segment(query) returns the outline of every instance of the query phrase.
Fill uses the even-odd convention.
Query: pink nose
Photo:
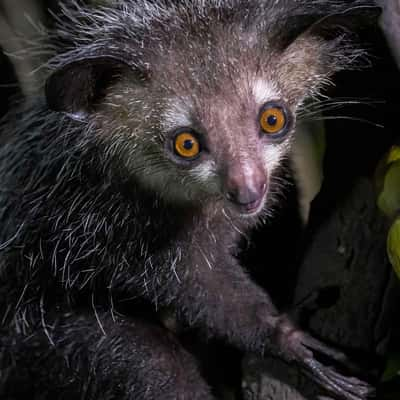
[[[237,187],[229,191],[226,196],[228,200],[239,205],[247,205],[256,202],[265,196],[266,189],[268,184],[264,183],[255,191],[251,188],[247,187]]]
[[[228,177],[226,184],[226,198],[244,211],[250,212],[259,207],[264,198],[268,188],[267,179],[264,173],[260,169],[247,167],[246,169],[233,169]]]

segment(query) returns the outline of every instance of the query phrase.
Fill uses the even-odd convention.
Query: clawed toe
[[[317,382],[321,386],[341,400],[365,400],[375,398],[375,389],[367,383],[353,377],[346,377],[331,368],[324,366],[314,359],[309,359],[305,361],[306,368],[305,371],[307,375],[311,375],[312,379]]]
[[[365,400],[375,398],[375,390],[369,384],[351,376],[346,376],[340,373],[339,370],[353,371],[356,375],[362,372],[344,353],[328,346],[297,328],[288,318],[283,316],[280,320],[277,329],[276,337],[280,346],[282,353],[287,361],[295,362],[301,367],[307,375],[325,390],[334,396],[337,400]],[[331,366],[325,366],[320,362],[321,358],[328,361]],[[338,371],[335,367],[339,367]]]
[[[303,345],[314,352],[318,353],[327,357],[335,363],[343,367],[348,371],[355,374],[362,374],[363,372],[360,367],[349,358],[346,354],[341,351],[331,347],[327,345],[307,334],[305,334],[304,338]]]

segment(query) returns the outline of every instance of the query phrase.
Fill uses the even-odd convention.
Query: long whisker
[[[386,103],[382,100],[374,100],[367,98],[336,98],[334,99],[328,99],[317,101],[303,105],[301,109],[297,112],[299,116],[308,115],[319,112],[326,112],[334,109],[343,108],[347,106],[364,106],[371,107],[375,108],[377,105]]]
[[[331,112],[347,108],[345,107],[363,106],[375,109],[379,106],[377,105],[385,104],[385,100],[379,100],[367,98],[338,97],[340,98],[331,98],[317,99],[312,102],[304,104],[298,111],[297,116],[299,121],[305,120],[312,121],[338,120],[338,119],[355,121],[367,124],[379,128],[384,128],[382,124],[361,117],[349,115],[332,115]]]
[[[347,116],[343,115],[325,116],[321,115],[318,117],[306,118],[309,120],[314,121],[335,120],[349,120],[364,123],[381,129],[385,127],[383,124],[376,123],[364,118]]]

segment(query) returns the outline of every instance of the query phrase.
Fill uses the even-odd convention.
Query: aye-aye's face
[[[226,210],[242,216],[254,216],[260,213],[266,202],[273,194],[271,188],[274,174],[289,150],[295,126],[297,109],[304,99],[318,84],[317,76],[320,68],[318,57],[318,41],[301,37],[287,48],[279,51],[257,36],[239,33],[215,34],[211,32],[207,42],[185,41],[155,50],[150,58],[150,76],[147,82],[138,84],[126,77],[112,88],[104,103],[104,119],[115,118],[126,126],[126,144],[131,143],[132,151],[127,151],[125,160],[128,170],[145,185],[169,201],[178,202],[203,202],[209,199],[218,199]]]
[[[46,84],[46,96],[49,107],[85,121],[87,135],[93,135],[104,144],[103,165],[114,165],[126,175],[169,202],[198,204],[217,201],[226,210],[241,216],[257,216],[267,208],[276,188],[277,169],[288,152],[295,128],[296,116],[305,99],[316,94],[334,72],[351,65],[360,54],[351,43],[349,29],[358,26],[356,14],[365,14],[365,21],[377,15],[372,1],[365,0],[365,7],[351,7],[345,2],[327,2],[323,8],[319,1],[254,0],[205,0],[189,2],[156,2],[143,0],[141,8],[136,1],[127,1],[122,4],[112,2],[107,8],[65,11],[69,21],[60,27],[61,37],[72,43],[71,49],[53,58],[54,69]]]

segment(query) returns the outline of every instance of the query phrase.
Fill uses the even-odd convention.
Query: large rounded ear
[[[111,56],[94,56],[75,60],[63,66],[52,73],[46,82],[45,91],[48,107],[53,110],[66,113],[76,120],[84,120],[93,110],[95,106],[104,96],[109,85],[118,80],[124,72],[132,68],[125,63]]]
[[[351,32],[356,32],[372,26],[378,26],[378,19],[381,14],[382,10],[381,8],[375,5],[365,5],[361,4],[357,5],[357,0],[352,6],[350,5],[347,9],[345,8],[341,11],[334,12],[323,17],[314,22],[308,30],[312,33],[329,39],[341,34],[343,34],[343,30],[347,30]]]
[[[342,3],[328,2],[325,6],[316,4],[313,9],[304,11],[304,13],[295,12],[286,18],[282,18],[283,24],[279,25],[278,35],[278,39],[282,48],[287,48],[297,39],[305,35],[314,35],[329,40],[342,35],[344,31],[353,32],[359,31],[369,26],[377,25],[378,18],[381,13],[381,8],[377,6],[374,2],[362,0],[356,0],[351,3]]]

